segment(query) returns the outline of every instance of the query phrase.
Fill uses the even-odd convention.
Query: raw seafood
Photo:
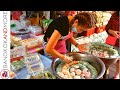
[[[96,43],[91,43],[91,44],[89,48],[89,52],[94,55],[99,57],[104,58],[115,57],[119,56],[118,52],[115,48],[114,50],[114,47],[107,44],[106,44],[99,42],[94,42]]]
[[[67,64],[65,63],[60,63],[58,66],[56,70],[58,75],[63,78],[66,79],[93,79],[97,77],[98,73],[96,69],[91,65],[87,62],[85,61],[72,61],[72,62]]]

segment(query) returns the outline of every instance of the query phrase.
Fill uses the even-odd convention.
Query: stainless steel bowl
[[[106,70],[105,65],[102,60],[97,57],[94,56],[90,54],[85,53],[71,52],[73,53],[69,53],[66,55],[73,56],[73,59],[76,60],[83,60],[88,62],[94,67],[95,67],[98,73],[98,76],[94,79],[98,79],[102,78],[103,74],[104,76],[105,70]],[[58,57],[57,59],[55,59],[52,63],[51,67],[54,74],[54,76],[55,74],[58,79],[64,79],[58,75],[56,71],[57,66],[61,63],[62,59],[61,61]]]
[[[101,59],[114,60],[119,59],[120,57],[120,48],[113,46],[115,50],[119,51],[118,52],[118,56],[114,57],[104,58],[100,57]]]

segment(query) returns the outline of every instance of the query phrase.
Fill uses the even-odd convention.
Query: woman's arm
[[[65,56],[61,54],[54,49],[54,48],[58,41],[61,36],[61,35],[56,29],[51,36],[46,46],[46,47],[45,51],[53,56],[60,58],[63,58]]]
[[[69,40],[72,44],[76,46],[78,44],[75,39],[74,37],[70,38],[69,39]]]
[[[119,25],[119,16],[115,13],[113,13],[109,21],[108,22],[108,23],[105,28],[106,32],[110,35],[112,35],[116,37],[117,35],[118,37]]]
[[[114,36],[115,37],[120,38],[120,32],[119,31],[115,31],[115,30],[110,29],[109,28],[108,33]]]
[[[86,50],[85,45],[86,44],[78,44],[75,39],[74,37],[73,37],[68,40],[80,50],[78,51],[82,51]]]
[[[61,54],[54,49],[54,48],[58,41],[61,36],[61,34],[56,30],[55,30],[49,40],[46,46],[46,47],[45,51],[55,57],[60,58],[67,63],[71,62],[71,58],[65,55]]]
[[[55,30],[49,40],[46,46],[46,47],[45,51],[55,57],[60,58],[67,63],[71,62],[71,58],[65,55],[59,53],[59,52],[54,49],[54,48],[58,41],[61,36],[61,34],[56,30]]]

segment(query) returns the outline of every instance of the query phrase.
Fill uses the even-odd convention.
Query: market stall
[[[99,52],[98,50],[94,52],[94,50],[92,54],[98,56],[96,57],[100,57],[103,62],[105,63],[106,67],[106,72],[104,76],[104,78],[107,78],[108,80],[109,76],[109,70],[110,66],[116,63],[116,62],[119,58],[120,53],[119,52],[119,48],[113,47],[115,44],[115,40],[117,40],[113,37],[110,37],[107,32],[106,33],[105,27],[107,24],[112,14],[112,12],[106,12],[108,11],[104,12],[100,11],[96,11],[97,17],[97,23],[98,21],[97,26],[96,30],[95,28],[95,33],[89,34],[90,35],[86,37],[86,35],[80,37],[76,37],[76,41],[80,44],[85,44],[89,43],[87,46],[87,49],[90,45],[90,43],[92,43],[94,44],[96,42],[95,46],[97,47],[97,45],[100,49],[101,52],[104,47],[102,46],[107,46],[104,48],[111,48],[111,51],[109,51],[115,54],[116,53],[118,54],[114,56],[113,54],[114,57],[109,58],[108,59],[107,54],[103,53],[104,54],[97,53]],[[71,45],[71,52],[76,52],[79,50],[73,45]],[[89,50],[85,51],[88,52],[89,52]],[[93,49],[95,49],[94,47]],[[103,51],[105,51],[104,49]],[[112,39],[109,39],[110,38]],[[107,45],[108,44],[110,45]],[[103,48],[100,48],[101,47]]]
[[[17,16],[18,15],[13,13],[11,14],[13,15],[12,17],[19,17],[18,19],[14,19],[12,18],[11,23],[11,39],[10,46],[11,44],[10,56],[11,60],[10,58],[11,76],[11,78],[16,79],[55,79],[56,77],[52,74],[51,69],[51,65],[52,61],[49,58],[42,55],[44,53],[41,53],[42,49],[43,49],[42,42],[44,35],[44,31],[47,26],[49,23],[49,21],[45,20],[43,20],[43,28],[39,23],[39,17],[37,12],[37,18],[33,20],[35,22],[31,21],[30,17],[28,18],[26,18],[25,14],[24,14]],[[32,12],[30,15],[33,14]],[[17,11],[15,12],[17,13]]]
[[[104,64],[104,62],[102,62],[100,56],[96,56],[99,55],[94,53],[97,53],[98,49],[95,50],[97,52],[94,52],[95,47],[92,50],[91,47],[93,46],[97,46],[96,45],[92,45],[97,42],[97,45],[100,45],[99,47],[105,46],[105,44],[107,48],[112,48],[111,52],[115,51],[115,58],[120,55],[119,54],[118,51],[111,46],[109,45],[108,47],[105,43],[108,36],[107,32],[105,30],[105,26],[110,18],[111,17],[111,13],[109,12],[96,11],[92,12],[97,14],[97,28],[92,29],[87,32],[86,33],[84,36],[75,36],[76,41],[80,44],[84,44],[87,49],[84,54],[81,54],[75,46],[71,44],[68,46],[70,50],[69,51],[73,53],[75,52],[77,53],[78,51],[79,55],[78,56],[84,60],[84,62],[80,61],[80,62],[75,61],[71,62],[72,63],[68,65],[63,62],[62,63],[58,65],[58,68],[55,66],[58,59],[56,59],[53,63],[51,59],[50,59],[44,55],[44,51],[42,54],[41,52],[43,49],[42,42],[46,29],[53,19],[45,19],[42,17],[38,17],[40,16],[38,12],[37,11],[36,18],[33,18],[35,19],[28,17],[30,18],[25,18],[24,14],[19,17],[19,20],[11,20],[11,52],[10,50],[11,57],[10,55],[11,61],[10,59],[11,65],[11,71],[13,75],[12,78],[15,79],[57,79],[55,78],[64,79],[99,79],[103,78],[106,68]],[[104,55],[102,54],[98,54],[105,58],[109,56],[108,53],[110,50]],[[87,58],[94,59],[93,62],[88,62],[91,61]],[[74,57],[74,53],[73,55],[70,54],[72,59]],[[79,11],[75,11],[78,13],[79,13]],[[99,49],[102,50],[102,48]]]

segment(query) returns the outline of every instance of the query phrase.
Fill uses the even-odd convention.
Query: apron
[[[73,34],[73,32],[70,32],[68,35],[64,36],[61,37],[58,41],[54,49],[60,53],[62,54],[66,54],[67,53],[66,44],[66,40],[69,40],[67,39],[72,38]],[[45,55],[50,58],[55,59],[55,57],[53,57],[49,54],[46,52],[45,53],[46,44],[48,43],[43,40],[43,44],[44,52]]]

